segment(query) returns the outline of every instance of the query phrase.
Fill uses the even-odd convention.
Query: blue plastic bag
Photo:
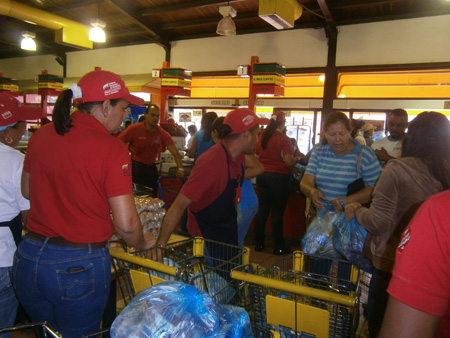
[[[110,334],[112,338],[220,338],[242,338],[253,337],[249,317],[243,308],[226,305],[216,304],[208,294],[198,290],[193,286],[175,281],[166,281],[150,287],[140,292],[125,308],[112,324]]]
[[[324,201],[325,209],[318,209],[316,215],[309,226],[301,242],[303,252],[309,255],[319,256],[321,257],[333,259],[341,259],[343,258],[339,252],[333,247],[333,232],[334,230],[333,225],[336,221],[343,213],[341,212],[335,212],[331,206],[331,202]]]
[[[362,254],[367,235],[367,231],[359,224],[355,218],[349,221],[345,220],[345,212],[341,215],[334,224],[333,244],[336,250],[351,263],[359,268],[368,272],[372,272],[372,264],[369,258],[363,256]]]

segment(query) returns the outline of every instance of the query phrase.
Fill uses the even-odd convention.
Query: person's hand
[[[154,234],[151,232],[147,232],[143,234],[144,236],[145,244],[143,248],[142,249],[146,250],[150,249],[155,246],[157,242],[157,238],[155,238]]]
[[[375,150],[375,153],[379,161],[383,161],[387,162],[388,160],[392,158],[387,152],[385,148],[383,147],[380,149]]]
[[[362,206],[360,203],[356,202],[353,202],[346,205],[345,210],[346,220],[349,221],[354,218],[356,217],[356,210],[360,208]]]
[[[313,190],[310,197],[314,205],[317,209],[323,209],[324,207],[324,205],[322,201],[327,199],[326,198],[325,195],[318,189],[313,189]]]
[[[176,173],[176,177],[180,179],[183,179],[185,175],[184,169],[180,168],[179,168]]]
[[[331,202],[331,204],[335,212],[343,211],[342,201],[344,201],[344,197],[338,197],[340,198],[333,199]]]

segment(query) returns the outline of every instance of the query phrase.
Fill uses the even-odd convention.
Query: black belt
[[[41,242],[43,242],[48,238],[48,239],[47,243],[52,244],[79,248],[83,248],[88,249],[90,244],[90,248],[96,249],[100,249],[105,247],[107,243],[107,241],[102,242],[90,243],[77,243],[68,241],[62,237],[58,236],[58,237],[46,237],[46,236],[27,230],[29,231],[25,234],[27,238]]]
[[[132,164],[133,166],[149,168],[156,168],[156,164],[152,163],[154,164],[146,164],[138,161],[132,160]]]

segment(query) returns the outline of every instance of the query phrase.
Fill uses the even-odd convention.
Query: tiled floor
[[[268,238],[265,242],[265,248],[263,251],[259,252],[254,251],[254,238],[250,232],[245,239],[244,244],[246,247],[250,249],[250,262],[253,263],[265,266],[271,266],[283,259],[286,255],[273,255],[273,241]],[[288,247],[292,253],[297,250],[301,250],[300,244],[300,240],[290,239]]]

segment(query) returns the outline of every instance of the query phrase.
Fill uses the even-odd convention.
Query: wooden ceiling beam
[[[220,0],[195,0],[193,1],[188,1],[169,5],[150,8],[141,11],[139,15],[146,16],[158,14],[175,11],[182,10],[190,8],[215,5],[221,4],[225,4],[242,1],[243,0],[232,0],[228,1]]]
[[[114,6],[117,10],[121,12],[128,17],[152,36],[149,42],[155,43],[163,47],[166,51],[167,54],[170,49],[170,42],[152,27],[148,26],[141,18],[140,14],[131,6],[127,0],[107,0],[110,4]]]
[[[218,24],[223,17],[220,14],[216,17],[211,17],[198,19],[186,20],[174,22],[166,23],[158,26],[159,29],[164,30],[172,29],[177,28],[197,26],[199,25]],[[239,13],[235,18],[234,16],[233,21],[246,20],[248,19],[259,18],[258,12],[247,12],[245,13]]]
[[[98,4],[104,1],[105,0],[84,0],[82,1],[75,1],[71,3],[66,4],[59,6],[55,6],[42,9],[50,13],[65,12],[76,9],[92,5]]]

